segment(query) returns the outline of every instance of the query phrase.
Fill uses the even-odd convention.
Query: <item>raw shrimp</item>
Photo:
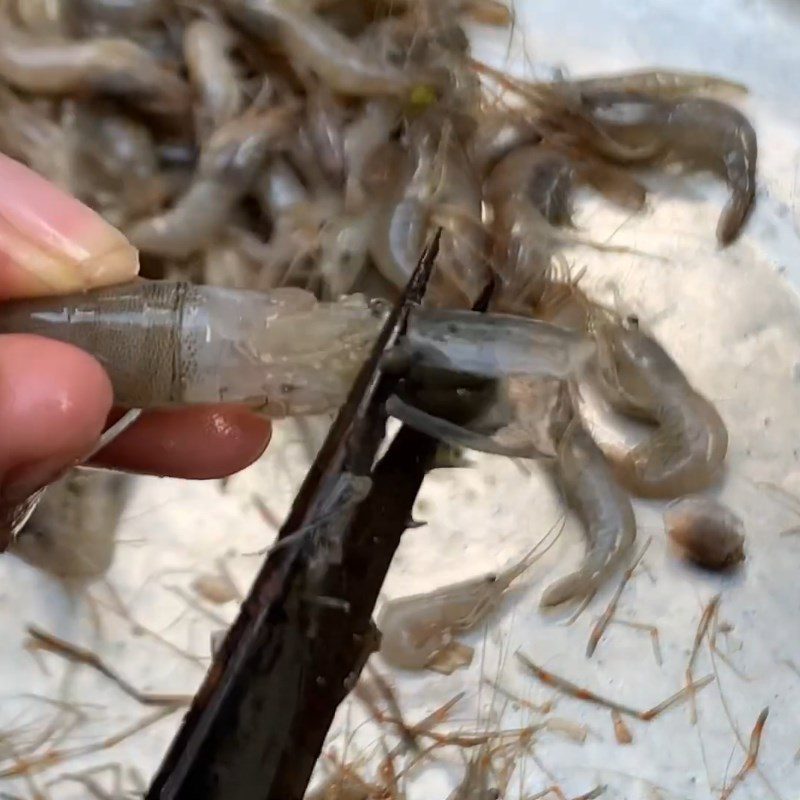
[[[293,113],[291,109],[279,107],[257,115],[247,113],[229,122],[214,133],[203,150],[195,177],[185,195],[180,198],[174,207],[154,217],[137,222],[128,231],[128,235],[134,245],[145,252],[178,258],[187,256],[211,242],[225,226],[235,205],[248,191],[270,150],[288,134]]]
[[[601,391],[616,411],[657,424],[655,432],[624,454],[608,453],[618,479],[629,491],[642,497],[659,498],[678,497],[707,487],[717,479],[727,452],[728,436],[724,422],[712,404],[691,386],[680,369],[659,343],[639,329],[638,324],[629,321],[626,325],[604,322],[596,327]]]
[[[326,23],[323,19],[299,5],[283,0],[224,0],[223,5],[234,18],[255,34],[263,37],[281,47],[297,69],[311,71],[335,92],[355,96],[390,95],[408,95],[421,79],[391,65],[372,60],[354,42]]]
[[[184,56],[190,80],[201,97],[200,128],[205,136],[236,117],[243,111],[244,99],[239,72],[230,55],[234,42],[233,33],[220,22],[196,18],[185,29],[183,41]]]
[[[0,82],[0,151],[23,162],[67,191],[73,192],[73,174],[72,154],[64,129],[31,103],[23,101],[10,89]]]
[[[492,231],[494,242],[492,263],[502,282],[495,305],[503,310],[529,309],[540,302],[551,278],[552,257],[557,245],[578,244],[612,252],[626,249],[588,241],[570,233],[557,230],[557,226],[571,226],[571,196],[576,183],[588,184],[607,195],[613,201],[635,209],[640,208],[644,201],[644,190],[639,184],[619,171],[594,162],[572,160],[566,153],[541,145],[526,145],[512,150],[493,168],[485,183],[485,196],[493,211]]]
[[[79,105],[70,102],[64,104],[63,124],[74,152],[72,192],[93,207],[101,209],[105,218],[118,225],[128,222],[130,218],[153,211],[166,196],[166,187],[160,175],[155,143],[149,129],[135,120],[102,106]]]
[[[269,417],[322,413],[336,409],[344,400],[359,369],[369,354],[386,315],[385,306],[368,303],[357,294],[335,303],[318,303],[310,292],[286,287],[267,294],[174,283],[143,281],[78,295],[5,304],[0,327],[5,331],[36,333],[73,344],[93,354],[107,368],[118,404],[138,408],[197,403],[243,403],[258,408]]]
[[[371,253],[383,276],[399,289],[405,286],[420,256],[430,224],[434,222],[443,228],[437,265],[428,290],[427,299],[443,305],[472,306],[491,278],[486,251],[487,247],[481,222],[482,200],[480,183],[466,153],[447,126],[440,133],[431,125],[432,117],[417,121],[409,133],[410,145],[406,160],[398,164],[397,170],[402,176],[399,188],[396,184],[374,229]]]
[[[454,634],[465,632],[472,628],[494,609],[511,583],[526,571],[538,557],[540,543],[521,558],[500,572],[483,575],[428,592],[386,601],[375,620],[381,634],[380,654],[391,666],[412,670],[424,669],[452,640]]]
[[[190,99],[187,85],[174,73],[163,67],[145,50],[127,39],[119,38],[102,38],[74,41],[54,37],[40,38],[14,27],[5,15],[0,12],[0,77],[15,87],[26,91],[60,95],[88,91],[126,98],[148,110],[161,113],[178,114],[188,110]]]
[[[725,506],[712,498],[698,497],[688,497],[669,505],[664,513],[664,523],[669,537],[686,557],[699,565],[712,570],[724,570],[732,567],[744,560],[744,527],[742,521]]]
[[[61,578],[84,580],[97,578],[106,573],[112,562],[115,549],[115,530],[125,506],[132,483],[132,478],[121,473],[92,470],[73,470],[50,487],[24,527],[10,546],[9,552],[40,569]]]
[[[628,554],[635,540],[636,523],[631,503],[625,492],[618,487],[613,474],[602,452],[575,416],[565,429],[558,446],[556,473],[568,504],[578,516],[583,526],[587,544],[586,554],[580,566],[575,572],[556,581],[542,593],[541,606],[554,606],[570,600],[580,600],[592,595],[614,569]]]
[[[724,246],[736,239],[752,208],[756,183],[757,139],[754,129],[741,112],[727,104],[714,99],[689,97],[668,101],[645,95],[617,92],[598,92],[593,94],[581,93],[580,113],[591,129],[583,132],[590,144],[607,157],[624,162],[655,163],[661,161],[676,161],[696,169],[708,169],[722,177],[728,185],[731,195],[720,216],[717,228],[717,239]]]

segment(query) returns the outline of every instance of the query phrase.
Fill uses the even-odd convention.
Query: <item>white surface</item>
[[[543,585],[568,571],[581,555],[580,529],[571,517],[557,546],[511,590],[489,627],[464,638],[479,650],[472,666],[447,678],[431,673],[394,676],[408,719],[418,719],[461,690],[468,694],[452,718],[467,727],[486,723],[492,693],[478,681],[481,673],[538,702],[556,695],[521,672],[512,652],[521,648],[544,667],[600,693],[645,709],[679,689],[702,606],[719,590],[723,593],[720,618],[734,627],[725,647],[744,680],[719,661],[719,679],[698,695],[699,722],[691,727],[685,705],[650,723],[632,721],[633,745],[617,745],[608,712],[572,699],[558,699],[557,716],[588,725],[592,733],[583,745],[549,732],[537,737],[534,753],[570,797],[607,783],[607,798],[713,798],[744,759],[723,709],[723,695],[745,743],[761,708],[770,706],[759,762],[761,773],[750,776],[734,797],[799,797],[800,677],[785,661],[800,662],[800,537],[778,535],[800,521],[779,494],[758,484],[769,481],[800,495],[800,303],[784,277],[800,285],[800,62],[800,5],[790,0],[705,0],[701,2],[606,0],[520,0],[518,28],[539,76],[558,68],[572,74],[650,66],[705,70],[743,81],[752,91],[742,105],[759,134],[759,190],[756,210],[740,242],[724,252],[717,251],[713,233],[725,193],[720,184],[700,178],[656,181],[648,213],[629,220],[588,198],[577,221],[595,238],[667,255],[668,262],[574,250],[569,260],[589,267],[585,285],[607,295],[609,280],[682,365],[691,381],[717,404],[729,427],[731,442],[727,476],[719,494],[746,521],[747,561],[737,576],[721,580],[680,565],[665,545],[659,504],[638,503],[639,543],[653,536],[650,552],[621,599],[618,617],[659,626],[664,665],[656,665],[646,633],[612,625],[591,661],[583,656],[589,631],[617,582],[616,578],[573,625],[542,615],[537,606]],[[223,555],[243,591],[261,559],[243,554],[265,547],[273,535],[249,502],[253,492],[261,495],[279,518],[284,514],[308,462],[293,422],[278,427],[274,444],[260,463],[232,480],[223,494],[218,485],[142,479],[122,525],[117,559],[107,578],[137,621],[192,654],[207,655],[213,623],[168,590],[170,586],[188,587],[197,571],[209,572]],[[406,534],[384,589],[389,597],[421,591],[507,564],[543,535],[562,513],[562,504],[542,470],[500,458],[474,456],[474,469],[435,472],[423,487],[414,516],[429,523]],[[48,677],[22,648],[24,626],[31,622],[96,650],[145,691],[192,692],[204,671],[95,603],[102,626],[98,633],[86,594],[67,593],[47,577],[10,558],[0,560],[5,650],[0,658],[1,726],[52,717],[54,709],[21,693],[58,697],[64,662],[44,654]],[[73,747],[115,732],[149,712],[82,667],[67,684],[70,699],[95,704],[85,710],[97,723],[80,725],[60,746]],[[179,719],[175,716],[106,752],[65,763],[35,778],[40,788],[58,774],[114,762],[148,776],[160,761]],[[409,799],[446,797],[463,768],[459,755],[450,750],[420,772],[408,792]],[[475,55],[531,75],[518,48],[507,57],[507,40],[483,32]],[[552,783],[531,758],[521,759],[508,797],[523,797]],[[56,798],[86,798],[87,790],[63,783],[50,790]],[[529,725],[530,713],[508,709],[498,726]],[[0,789],[24,797],[34,796],[30,784],[6,781]],[[705,648],[695,669],[698,677],[711,671]],[[375,743],[376,728],[363,728],[356,742]],[[232,620],[236,608],[231,604],[210,610]],[[108,590],[99,584],[89,594],[108,603]],[[346,725],[343,711],[334,729]]]

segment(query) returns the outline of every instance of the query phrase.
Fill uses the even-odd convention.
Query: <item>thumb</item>
[[[103,368],[91,356],[69,345],[34,336],[9,334],[0,336],[0,552],[7,547],[26,509],[32,507],[28,498],[83,458],[99,439],[112,403],[112,389]],[[16,161],[0,155],[0,299],[72,292],[132,279],[138,273],[138,254],[124,236],[87,207]]]

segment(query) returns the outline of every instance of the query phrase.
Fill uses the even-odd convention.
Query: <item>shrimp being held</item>
[[[692,387],[678,366],[656,340],[642,332],[636,323],[619,324],[604,322],[597,327],[600,386],[603,395],[618,412],[656,424],[655,432],[623,455],[608,452],[618,479],[630,491],[639,496],[651,498],[670,498],[692,493],[710,486],[718,477],[727,452],[728,436],[724,422],[712,404]]]
[[[0,325],[3,331],[34,333],[74,344],[95,356],[107,368],[118,404],[139,409],[180,404],[239,403],[249,405],[272,417],[324,413],[341,406],[358,371],[369,354],[385,317],[386,309],[355,295],[334,303],[318,303],[311,293],[293,288],[278,289],[268,294],[162,281],[143,281],[77,295],[7,303]]]

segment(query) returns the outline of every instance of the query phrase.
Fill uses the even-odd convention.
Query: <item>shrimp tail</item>
[[[738,238],[740,232],[752,211],[754,198],[754,186],[745,187],[733,186],[733,192],[731,196],[720,215],[716,231],[717,240],[722,247],[726,247]]]

